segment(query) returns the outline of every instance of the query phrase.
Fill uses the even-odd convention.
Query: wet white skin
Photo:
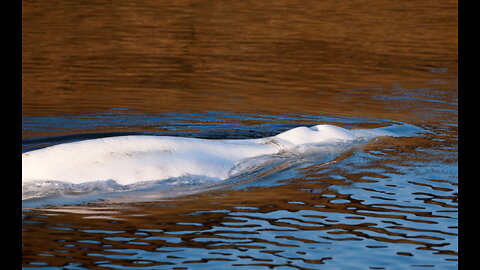
[[[225,180],[234,166],[245,159],[263,155],[268,155],[290,150],[302,145],[350,141],[362,138],[391,135],[384,131],[372,129],[364,129],[350,130],[330,125],[317,125],[312,127],[298,127],[274,136],[256,139],[234,140],[216,140],[176,137],[139,135],[104,138],[61,144],[28,152],[22,154],[22,185],[30,182],[50,180],[67,182],[77,184],[102,180],[113,180],[120,184],[125,185],[144,181],[165,179],[187,175],[205,176],[212,179]]]

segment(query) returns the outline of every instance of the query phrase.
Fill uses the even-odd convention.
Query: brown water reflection
[[[375,116],[389,107],[373,97],[395,95],[399,83],[403,89],[439,86],[456,88],[457,60],[457,1],[385,1],[379,0],[355,1],[136,1],[119,0],[115,1],[23,1],[22,52],[23,115],[45,115],[106,109],[114,107],[134,108],[152,112],[191,110],[197,111],[214,110],[279,113],[316,113],[320,111],[336,115],[354,114],[365,117]],[[402,120],[411,110],[401,108],[396,112],[391,112],[388,118]],[[438,81],[438,71],[445,72],[443,80]]]
[[[24,149],[98,136],[98,132],[150,132],[159,135],[237,139],[270,136],[296,126],[325,123],[348,127],[375,128],[399,121],[423,128],[421,135],[382,139],[348,151],[331,162],[312,161],[235,183],[176,198],[153,197],[143,201],[112,199],[79,206],[52,206],[46,209],[24,209],[22,248],[24,269],[56,267],[60,269],[223,269],[235,266],[245,269],[262,269],[283,266],[301,269],[394,269],[434,267],[438,269],[455,269],[457,257],[457,150],[458,146],[457,111],[457,0],[420,1],[353,0],[345,1],[207,1],[83,0],[57,1],[22,0],[22,101]]]

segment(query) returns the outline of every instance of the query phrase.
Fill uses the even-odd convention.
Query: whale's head
[[[277,135],[276,138],[287,141],[295,145],[307,144],[312,143],[324,143],[332,141],[348,141],[356,139],[357,137],[356,133],[352,131],[339,127],[331,125],[318,125],[310,127],[298,127],[287,131]]]

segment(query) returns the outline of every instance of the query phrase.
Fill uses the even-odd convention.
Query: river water
[[[24,1],[22,13],[22,124],[23,152],[61,143],[111,136],[143,134],[219,139],[247,139],[271,136],[295,127],[329,124],[347,128],[373,128],[397,125],[407,128],[407,135],[399,137],[382,137],[323,158],[302,160],[280,168],[267,168],[213,185],[186,183],[151,189],[57,195],[23,201],[22,230],[22,265],[24,269],[408,269],[456,269],[458,265],[458,134],[457,1],[385,1],[381,0],[317,1],[107,1]]]

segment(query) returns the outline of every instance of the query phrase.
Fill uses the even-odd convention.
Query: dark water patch
[[[223,130],[226,134],[219,134],[228,139],[254,138],[258,136],[265,137],[269,134],[273,135],[300,125],[333,124],[341,125],[349,128],[353,125],[358,128],[370,128],[389,124],[401,124],[401,122],[378,119],[372,119],[353,116],[347,117],[331,116],[324,114],[311,115],[299,114],[286,114],[274,115],[232,112],[224,111],[214,111],[199,113],[180,112],[156,113],[126,109],[118,110],[113,108],[105,111],[93,112],[82,114],[66,114],[55,116],[22,116],[22,127],[25,133],[39,134],[46,132],[54,133],[83,130],[109,130],[106,134],[110,133],[115,134],[112,130],[120,132],[127,132],[133,130],[140,132],[156,132],[160,135],[164,132],[181,132],[181,136],[193,135],[202,136],[208,138],[208,134],[198,134],[198,132],[212,132],[216,130]],[[232,128],[240,132],[249,129],[266,133],[255,135],[256,134],[244,135],[240,133],[238,137],[229,136],[228,132],[232,132]]]
[[[331,124],[347,128],[374,128],[392,125],[393,132],[402,132],[402,128],[407,132],[415,132],[415,126],[396,121],[376,118],[371,119],[353,116],[345,117],[322,115],[306,115],[292,114],[274,115],[226,112],[184,113],[185,112],[154,113],[125,109],[119,110],[111,109],[104,112],[94,112],[77,115],[64,115],[44,117],[40,116],[22,116],[22,129],[27,136],[23,138],[22,143],[23,148],[37,144],[44,145],[121,135],[155,135],[193,137],[211,139],[248,139],[272,136],[299,126],[311,126],[319,124]],[[417,128],[417,132],[427,132]]]

